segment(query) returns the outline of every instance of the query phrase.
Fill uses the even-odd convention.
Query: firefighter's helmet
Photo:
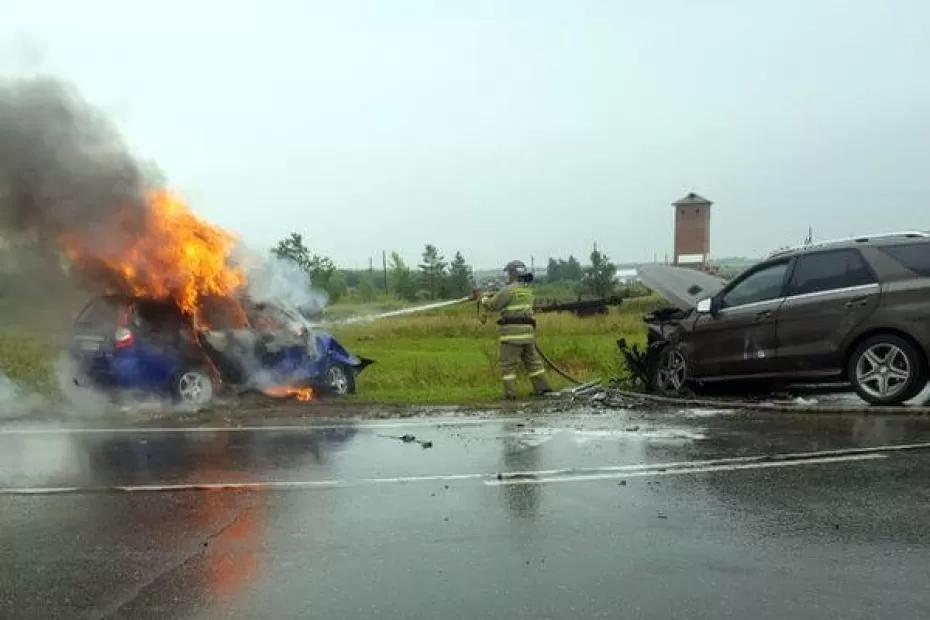
[[[504,272],[513,277],[520,277],[525,276],[528,272],[525,264],[521,261],[517,260],[513,260],[508,263],[504,268]]]

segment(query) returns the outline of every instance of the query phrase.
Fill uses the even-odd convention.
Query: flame
[[[108,239],[91,241],[69,233],[62,235],[60,239],[65,252],[76,265],[105,273],[115,292],[140,297],[173,300],[185,314],[197,318],[204,298],[210,296],[232,297],[246,285],[245,272],[231,260],[237,241],[234,236],[196,216],[181,198],[166,189],[149,194],[139,233],[130,236],[115,234],[111,243]],[[106,222],[115,233],[121,229],[120,222]]]
[[[266,388],[262,391],[268,397],[283,399],[292,397],[298,401],[305,402],[310,402],[313,398],[313,390],[310,388],[296,388],[280,386]]]

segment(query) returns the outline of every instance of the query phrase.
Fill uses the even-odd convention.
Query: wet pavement
[[[643,618],[930,618],[930,485],[930,418],[918,416],[805,415],[669,409],[652,411],[436,417],[389,420],[240,419],[234,429],[200,420],[200,426],[101,427],[10,424],[0,427],[0,618],[358,618],[362,617],[537,618],[610,617]],[[431,448],[398,439],[406,434],[433,443]]]

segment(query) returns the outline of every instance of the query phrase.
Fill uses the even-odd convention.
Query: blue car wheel
[[[188,369],[181,373],[175,381],[175,396],[182,405],[197,407],[204,406],[210,403],[213,397],[214,391],[214,387],[211,379],[207,373],[199,369]]]
[[[324,374],[324,379],[325,387],[332,393],[339,395],[353,394],[356,390],[355,376],[355,372],[353,368],[349,366],[341,364],[331,364],[327,368]]]

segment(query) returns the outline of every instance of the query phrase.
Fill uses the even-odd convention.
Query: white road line
[[[578,475],[543,477],[536,478],[524,477],[505,478],[498,480],[485,480],[484,484],[490,486],[502,486],[557,483],[562,482],[582,482],[643,477],[652,477],[753,469],[773,468],[808,465],[817,465],[844,462],[884,459],[887,455],[876,453],[857,455],[777,461],[769,461],[750,463],[717,465],[671,469],[653,469],[638,471],[594,473]]]
[[[0,487],[0,495],[40,495],[90,493],[172,492],[218,490],[286,490],[335,488],[370,485],[479,480],[490,486],[575,482],[653,476],[660,476],[808,465],[816,465],[887,458],[886,452],[915,449],[930,448],[930,444],[902,444],[883,447],[801,453],[747,456],[711,460],[629,465],[508,472],[499,474],[477,473],[432,475],[304,481],[202,482],[142,485],[121,485],[105,487]]]

